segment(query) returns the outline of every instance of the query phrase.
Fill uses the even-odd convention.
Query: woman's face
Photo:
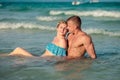
[[[59,24],[59,26],[57,28],[57,33],[63,36],[67,33],[67,24],[63,23]]]

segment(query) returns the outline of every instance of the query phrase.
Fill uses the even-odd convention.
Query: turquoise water
[[[1,4],[0,9],[0,55],[1,53],[0,60],[0,80],[17,80],[15,79],[22,80],[44,80],[42,79],[49,80],[89,80],[119,80],[120,72],[120,44],[119,46],[120,40],[120,3],[91,3],[82,4],[78,6],[74,6],[69,3],[54,3],[50,2],[52,3],[0,3]],[[67,61],[60,59],[53,58],[49,59],[34,58],[12,57],[2,56],[3,54],[7,54],[17,47],[23,47],[34,55],[37,56],[41,55],[44,51],[45,50],[45,46],[52,40],[56,33],[55,28],[56,25],[58,21],[64,19],[64,20],[73,15],[77,15],[81,17],[82,21],[82,27],[85,32],[91,35],[93,40],[98,58],[96,60],[86,59],[79,59]]]

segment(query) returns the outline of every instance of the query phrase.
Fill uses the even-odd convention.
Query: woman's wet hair
[[[67,22],[63,20],[62,20],[58,22],[57,27],[58,28],[61,23],[62,25],[62,23],[67,25]]]

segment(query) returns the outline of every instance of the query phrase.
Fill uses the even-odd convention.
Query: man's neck
[[[78,32],[82,30],[79,29],[75,29],[72,33],[74,35],[78,33]]]

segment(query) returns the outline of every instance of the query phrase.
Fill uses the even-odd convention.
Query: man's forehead
[[[67,23],[69,25],[74,25],[74,22],[72,20]]]
[[[66,23],[74,23],[72,22],[74,21],[70,20]]]

